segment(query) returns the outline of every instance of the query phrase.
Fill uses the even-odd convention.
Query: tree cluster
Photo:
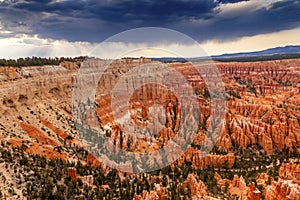
[[[18,67],[27,66],[34,66],[53,65],[58,65],[62,62],[67,61],[73,62],[82,61],[86,58],[82,56],[81,57],[77,57],[73,58],[69,57],[62,57],[58,58],[58,57],[53,58],[49,57],[50,58],[34,57],[34,56],[32,57],[21,58],[15,59],[0,59],[0,66]]]

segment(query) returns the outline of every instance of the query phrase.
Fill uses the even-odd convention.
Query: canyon
[[[272,156],[281,152],[291,156],[300,152],[300,59],[281,60],[254,62],[217,62],[213,63],[220,73],[226,94],[226,112],[224,118],[224,128],[216,127],[212,115],[212,104],[209,92],[205,83],[205,77],[210,72],[197,73],[191,63],[170,63],[164,64],[182,74],[190,84],[197,99],[200,116],[198,123],[200,128],[193,134],[193,139],[182,154],[171,166],[179,166],[189,163],[195,169],[217,168],[236,169],[236,164],[240,156],[237,152],[252,149],[258,155]],[[73,111],[74,92],[79,70],[83,67],[80,62],[64,62],[57,66],[7,67],[0,67],[0,133],[1,143],[10,149],[17,148],[22,148],[26,154],[44,156],[49,160],[53,158],[61,159],[67,162],[80,163],[102,168],[108,174],[110,170],[103,160],[97,158],[91,154],[78,156],[72,148],[78,148],[89,149],[89,144],[82,140],[77,132],[79,127],[76,121],[76,116]],[[95,109],[90,114],[87,108],[83,114],[89,127],[98,131],[120,150],[133,152],[137,154],[153,153],[159,160],[163,160],[155,152],[173,140],[181,144],[181,137],[177,138],[183,114],[176,94],[171,90],[160,85],[146,84],[139,88],[131,95],[127,105],[124,98],[113,98],[114,111],[112,107],[112,91],[122,77],[136,67],[148,64],[155,65],[160,63],[149,59],[133,59],[128,58],[115,61],[110,61],[110,65],[96,84],[96,92],[93,98],[95,102],[89,102]],[[258,190],[257,186],[253,183],[246,184],[242,177],[234,176],[233,180],[227,179],[223,180],[219,174],[215,175],[219,188],[223,188],[228,184],[230,193],[238,195],[240,199],[260,199],[262,195],[266,199],[299,199],[299,164],[281,164],[278,180],[272,180],[270,185],[265,183],[263,191]],[[128,110],[130,123],[143,127],[147,127],[147,137],[140,138],[133,135],[124,133],[124,127],[120,127],[121,117],[117,114],[124,109]],[[183,185],[192,185],[191,191],[193,199],[209,198],[205,184],[190,174]],[[157,184],[151,190],[135,196],[135,199],[167,199],[169,194],[162,185]],[[160,131],[154,136],[150,134],[158,129],[149,125],[155,121],[160,125]],[[215,131],[211,135],[220,135],[216,138],[208,137],[207,131],[211,128]],[[169,153],[166,159],[171,162],[174,154]],[[214,146],[211,152],[205,153],[204,149]],[[155,113],[160,107],[165,113]],[[5,179],[13,181],[7,173]],[[86,182],[93,182],[86,178]]]

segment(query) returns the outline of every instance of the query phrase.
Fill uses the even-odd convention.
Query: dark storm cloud
[[[128,1],[130,0],[106,1],[93,0],[83,1],[72,1],[52,2],[48,0],[38,1],[30,0],[32,1],[26,1],[14,4],[13,7],[34,12],[51,12],[59,14],[63,16],[70,16],[83,18],[88,17],[88,18],[92,17],[109,22],[128,22],[132,20],[137,20],[145,22],[155,22],[173,20],[183,17],[195,16],[204,17],[209,17],[213,8],[218,4],[211,0],[193,0],[188,1],[178,0],[180,1],[170,0],[158,1],[144,0]]]
[[[241,0],[220,0],[217,2],[222,3],[234,3],[241,2]],[[249,0],[243,0],[246,1],[251,1]]]
[[[248,36],[260,33],[267,33],[296,27],[300,25],[300,1],[285,1],[274,3],[270,8],[261,8],[250,12],[246,12],[234,18],[223,18],[219,16],[217,7],[222,3],[235,3],[241,1],[235,0],[166,0],[162,1],[146,0],[69,0],[62,1],[44,0],[9,0],[0,3],[0,20],[4,29],[19,33],[23,32],[34,34],[39,34],[41,37],[59,39],[65,39],[71,41],[85,41],[98,42],[112,35],[128,29],[149,26],[156,26],[174,29],[180,31],[189,35],[200,41],[211,39],[215,39],[224,40],[242,36]]]
[[[193,24],[184,24],[179,28],[182,30],[186,29],[188,34],[193,37],[197,37],[201,40],[205,40],[213,38],[219,40],[231,40],[238,37],[249,36],[260,34],[269,33],[295,28],[300,26],[300,1],[286,1],[284,2],[279,2],[272,4],[272,6],[268,8],[262,8],[251,12],[247,12],[234,18],[228,18],[216,17],[215,21],[208,25],[201,25],[197,26],[198,32],[189,31],[186,27],[193,26]]]
[[[189,17],[196,16],[204,18],[210,18],[212,10],[215,6],[215,3],[211,1],[203,0],[185,2],[183,1],[165,0],[163,1],[123,1],[119,3],[112,7],[98,7],[96,6],[89,10],[98,16],[103,19],[116,22],[120,20],[128,21],[133,20],[141,20],[148,23],[151,22],[157,23],[160,22],[167,22],[184,18]]]

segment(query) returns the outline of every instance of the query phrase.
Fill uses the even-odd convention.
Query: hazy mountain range
[[[211,56],[212,60],[229,61],[255,61],[273,59],[297,58],[299,58],[300,56],[300,45],[297,46],[289,46],[272,48],[260,51],[235,53],[218,55]],[[203,57],[191,58],[185,59],[187,58],[179,58],[166,57],[162,58],[153,58],[154,60],[158,60],[166,62],[179,61],[184,61],[188,60],[192,61],[199,60],[204,60],[209,58],[207,57]]]
[[[242,57],[246,57],[263,56],[268,56],[286,54],[295,54],[300,53],[300,46],[286,46],[284,47],[280,47],[272,48],[260,51],[252,52],[247,52],[228,54],[224,54],[216,56],[211,56],[214,58],[227,58]]]

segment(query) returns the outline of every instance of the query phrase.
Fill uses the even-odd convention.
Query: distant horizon
[[[142,57],[147,58],[184,58],[188,59],[203,58],[210,58],[230,55],[241,54],[247,54],[270,50],[279,48],[298,47],[300,48],[300,43],[299,45],[295,45],[279,46],[273,47],[271,48],[263,49],[256,51],[247,51],[228,53],[224,53],[216,55],[211,55],[196,57],[189,57],[171,56],[147,56],[143,55],[131,56],[125,56],[121,58],[129,58],[138,59]],[[0,59],[9,59],[16,60],[16,59],[29,57],[29,58],[33,57],[48,58],[61,58],[65,57],[65,58],[69,57],[69,58],[88,57],[92,57],[94,56],[84,55],[66,56],[61,55],[59,56],[41,56],[31,55],[33,56],[29,56],[14,58],[10,58],[0,57]],[[98,57],[96,58],[105,59],[115,59],[113,58]],[[292,52],[295,53],[300,53],[300,51],[298,52]]]
[[[239,52],[227,53],[226,52],[221,54],[211,55],[196,57],[192,57],[172,56],[150,56],[140,55],[132,56],[128,56],[120,57],[123,58],[127,58],[138,59],[142,57],[147,58],[161,59],[166,58],[175,58],[194,59],[198,58],[200,59],[218,57],[224,56],[228,56],[230,57],[231,55],[246,54],[256,53],[266,51],[279,48],[298,47],[299,47],[300,50],[300,43],[299,45],[292,45],[280,46],[276,46],[271,48],[263,49],[256,51],[243,51]],[[52,56],[39,56],[33,55],[31,56],[27,56],[14,58],[0,57],[0,59],[13,60],[29,57],[30,58],[34,57],[45,58],[71,58],[88,57],[92,57],[94,56],[84,55],[66,56],[62,55]],[[114,58],[97,57],[95,58],[104,59],[114,59]],[[299,52],[295,52],[295,53],[299,53],[300,56],[300,51]],[[116,59],[120,59],[120,58],[116,58]],[[288,54],[290,53],[285,53]]]

